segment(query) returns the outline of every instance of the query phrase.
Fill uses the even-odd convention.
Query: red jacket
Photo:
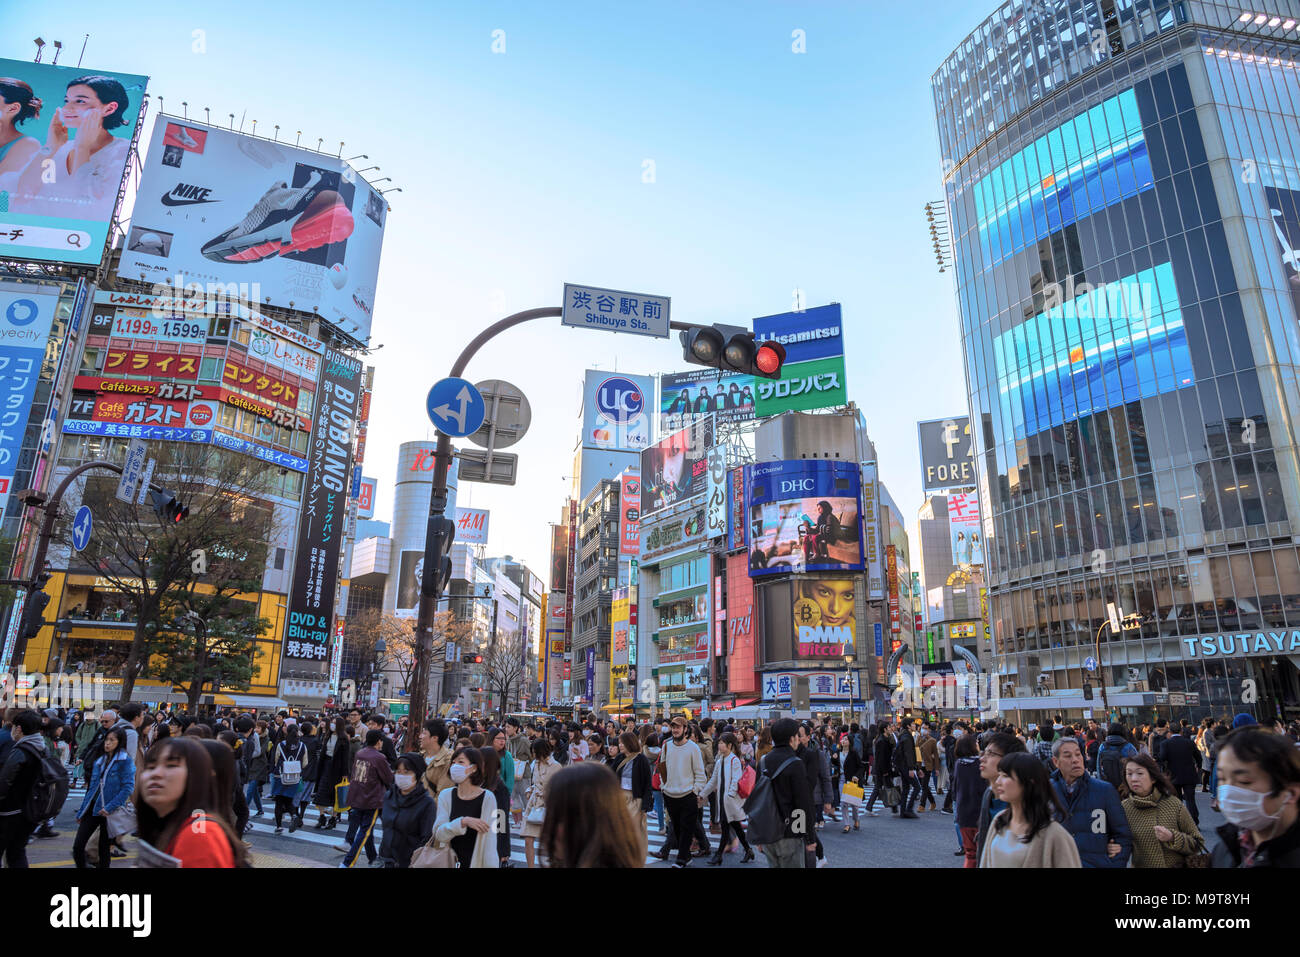
[[[354,761],[348,789],[348,802],[353,809],[378,809],[382,807],[384,797],[394,780],[393,772],[381,751],[371,747],[363,747],[357,754]]]

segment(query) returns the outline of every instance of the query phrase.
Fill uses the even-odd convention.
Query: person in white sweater
[[[670,724],[672,739],[663,749],[660,759],[663,797],[677,842],[678,858],[674,866],[680,868],[688,866],[691,858],[691,845],[696,833],[699,810],[698,798],[705,790],[707,781],[701,749],[687,736],[688,722],[684,716],[678,715]]]

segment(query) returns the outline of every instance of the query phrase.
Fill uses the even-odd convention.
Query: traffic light
[[[436,598],[444,592],[450,582],[452,569],[450,554],[454,543],[456,528],[455,522],[442,516],[431,516],[428,521],[422,584],[422,594]]]
[[[483,660],[483,655],[474,655],[472,661],[476,664],[481,664]]]
[[[150,501],[161,523],[165,525],[172,525],[177,524],[187,518],[190,512],[189,507],[181,504],[176,494],[166,490],[150,490]]]
[[[20,633],[18,639],[20,643],[24,644],[35,639],[41,629],[46,623],[43,613],[50,601],[50,595],[42,590],[29,592],[23,611]],[[37,583],[42,589],[49,576],[45,575]]]
[[[741,327],[717,324],[711,326],[695,326],[680,332],[684,361],[707,366],[728,372],[733,372],[771,379],[779,379],[786,354],[783,345],[774,341],[755,342],[753,333]]]

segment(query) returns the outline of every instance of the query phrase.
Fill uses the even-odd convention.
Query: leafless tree
[[[483,671],[491,694],[499,695],[500,710],[503,715],[511,710],[512,693],[516,697],[525,679],[526,662],[525,655],[525,642],[521,631],[505,633],[489,646],[484,654]]]
[[[153,482],[173,492],[190,513],[180,523],[163,523],[150,505],[123,504],[114,497],[118,477],[88,474],[80,500],[91,507],[95,516],[93,537],[78,559],[112,584],[136,626],[121,674],[121,699],[130,700],[135,681],[147,673],[151,639],[187,597],[192,601],[210,589],[194,585],[218,580],[218,596],[232,597],[232,588],[260,587],[268,542],[274,535],[272,507],[263,497],[270,492],[272,469],[250,457],[202,445],[157,442],[151,450],[158,459]],[[210,566],[201,573],[195,555],[202,549]],[[71,537],[70,521],[65,529],[66,541]]]

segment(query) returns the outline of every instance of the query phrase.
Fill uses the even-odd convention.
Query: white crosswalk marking
[[[328,831],[317,830],[311,822],[290,835],[286,823],[282,838],[328,847],[335,847],[343,842],[346,835],[346,822],[344,819],[334,830]],[[658,858],[652,855],[661,850],[664,844],[664,835],[658,833],[656,828],[649,834],[647,864],[658,863]],[[511,838],[511,860],[522,864],[526,862],[523,837],[512,831]],[[253,826],[252,834],[274,835],[274,823],[266,823],[255,815],[250,819]],[[381,823],[376,823],[374,832],[375,848],[381,847],[383,831]],[[711,836],[716,843],[716,835]]]

